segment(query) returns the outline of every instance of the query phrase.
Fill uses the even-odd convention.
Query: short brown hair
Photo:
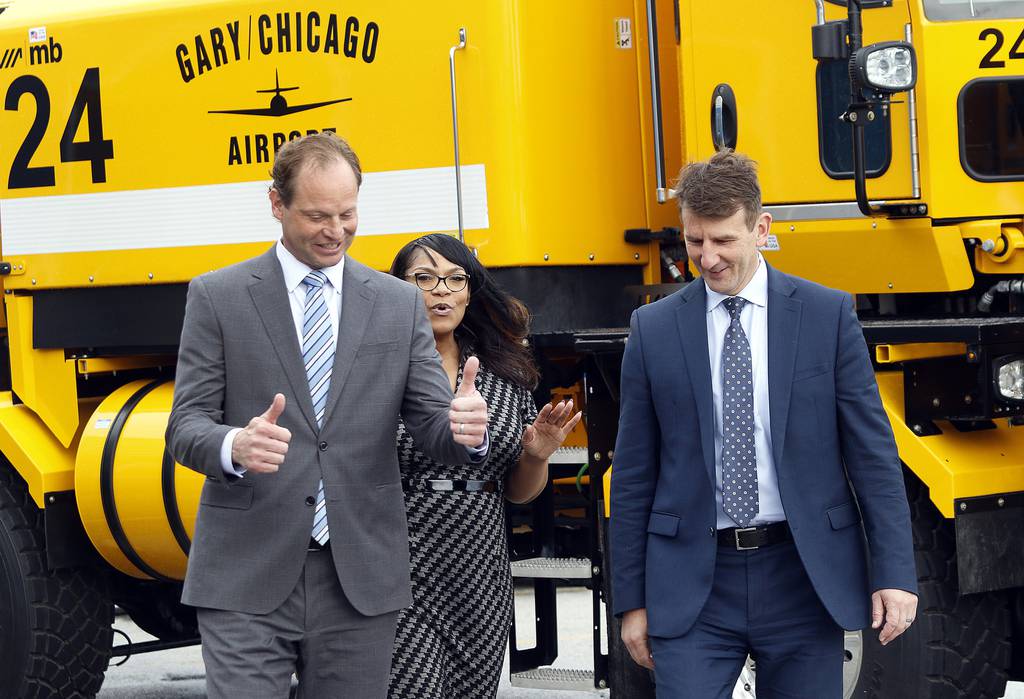
[[[761,194],[755,162],[746,156],[724,148],[705,161],[691,162],[682,168],[675,186],[676,194],[681,216],[684,208],[695,215],[712,219],[729,218],[742,208],[745,213],[745,221],[749,229],[753,229],[761,210]]]
[[[305,136],[285,143],[278,151],[270,174],[273,179],[272,187],[277,191],[284,205],[290,206],[294,192],[294,181],[306,164],[323,167],[339,160],[346,162],[352,169],[357,181],[357,186],[361,185],[362,179],[361,167],[358,157],[346,141],[332,132],[326,131]]]

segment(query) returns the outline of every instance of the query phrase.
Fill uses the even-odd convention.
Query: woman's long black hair
[[[409,242],[397,253],[390,270],[391,275],[404,279],[413,256],[419,249],[429,256],[434,252],[463,269],[470,275],[470,301],[462,322],[454,331],[455,338],[461,352],[473,351],[488,370],[501,377],[531,390],[536,387],[540,377],[530,349],[526,342],[529,328],[529,313],[524,304],[504,291],[468,247],[454,237],[443,234],[430,234]]]

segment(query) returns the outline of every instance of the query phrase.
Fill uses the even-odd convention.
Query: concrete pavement
[[[134,656],[121,666],[109,668],[99,699],[204,699],[204,671],[199,646]],[[555,663],[555,667],[592,669],[590,617],[591,593],[583,588],[562,588],[558,592],[560,656]],[[576,692],[537,690],[512,687],[509,682],[506,663],[498,695],[499,699],[594,699],[608,696],[608,691]],[[532,591],[521,589],[516,592],[517,615],[521,620],[533,617]],[[136,642],[152,640],[125,617],[119,617],[115,627],[125,632]],[[1003,699],[1024,699],[1024,683],[1011,683]],[[532,645],[532,637],[520,631],[520,645]],[[122,639],[115,637],[115,643],[120,644]]]

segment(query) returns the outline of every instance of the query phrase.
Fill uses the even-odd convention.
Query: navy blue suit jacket
[[[900,463],[890,426],[882,406],[863,334],[849,295],[768,268],[768,379],[772,449],[783,506],[800,558],[821,601],[838,624],[851,631],[870,624],[870,593],[878,589],[895,588],[917,592],[909,515]],[[646,607],[649,635],[672,638],[689,631],[710,593],[717,547],[714,454],[714,414],[707,337],[705,284],[699,279],[673,295],[634,311],[622,367],[620,416],[611,485],[611,547],[614,613]]]

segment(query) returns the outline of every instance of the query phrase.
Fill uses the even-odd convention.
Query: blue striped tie
[[[329,281],[322,271],[312,271],[305,278],[306,294],[303,317],[302,355],[318,427],[322,425],[329,389],[335,353],[333,330],[322,288]],[[312,537],[322,546],[329,538],[329,532],[323,483],[321,479],[317,491]]]

